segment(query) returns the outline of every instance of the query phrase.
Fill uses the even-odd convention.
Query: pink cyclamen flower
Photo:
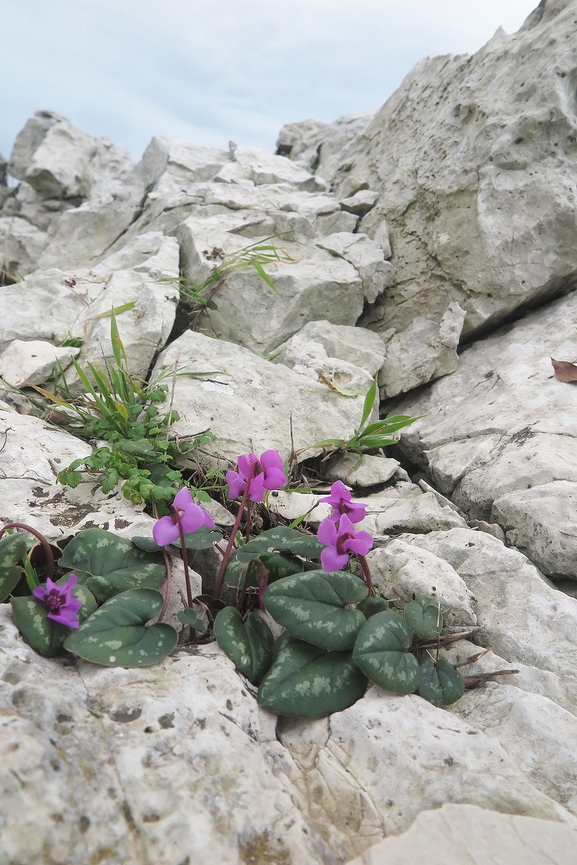
[[[353,524],[350,518],[345,514],[341,518],[338,526],[330,519],[325,519],[320,523],[317,533],[318,540],[325,545],[320,557],[323,570],[328,572],[340,570],[348,564],[350,552],[364,556],[373,547],[373,538],[368,532],[360,531],[355,533]]]
[[[229,486],[229,498],[234,499],[245,492],[247,479],[251,468],[254,464],[254,470],[249,489],[249,497],[252,502],[262,502],[266,490],[275,490],[280,489],[286,485],[287,479],[283,469],[282,459],[278,451],[270,449],[264,452],[259,459],[254,453],[238,456],[238,472],[230,471],[226,473],[226,480]]]
[[[343,515],[347,515],[351,522],[356,523],[364,519],[366,515],[366,505],[362,503],[352,502],[350,490],[346,487],[342,481],[338,480],[333,483],[331,487],[331,495],[320,499],[319,502],[330,504],[334,508],[333,512],[329,518],[332,522],[337,523]]]
[[[215,528],[214,522],[210,515],[202,508],[193,502],[190,490],[184,486],[176,495],[171,506],[172,513],[157,520],[153,526],[152,533],[154,540],[158,546],[165,546],[171,544],[180,537],[179,523],[185,533],[192,533],[202,526],[209,528]]]
[[[82,606],[82,602],[73,597],[72,590],[77,582],[77,576],[72,573],[67,584],[60,586],[56,585],[51,579],[47,577],[46,587],[38,586],[33,589],[33,595],[49,608],[47,618],[71,628],[78,628],[80,623],[77,615]]]

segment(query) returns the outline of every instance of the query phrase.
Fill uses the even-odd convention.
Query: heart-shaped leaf
[[[188,607],[183,610],[180,610],[177,614],[178,621],[193,628],[203,633],[206,629],[206,624],[198,615],[192,607]]]
[[[266,551],[287,551],[308,558],[319,558],[323,546],[315,536],[305,534],[289,527],[278,526],[260,534],[238,550],[237,555],[239,561],[246,562]]]
[[[71,629],[48,618],[49,608],[38,599],[32,596],[11,598],[11,604],[15,622],[23,638],[35,651],[46,657],[53,657],[60,653],[64,642],[70,633]],[[97,604],[96,600],[86,586],[77,584],[72,590],[73,597],[82,602],[82,607],[78,612],[78,618],[81,623],[96,610]],[[57,581],[57,585],[65,585],[70,577],[66,576]]]
[[[158,623],[146,628],[144,624],[158,614],[163,604],[163,598],[160,592],[147,588],[126,590],[107,601],[75,631],[68,636],[64,644],[65,649],[91,662],[107,666],[137,667],[150,665],[166,657],[174,648],[178,638],[176,630],[167,624]]]
[[[365,616],[357,609],[347,609],[348,605],[357,604],[367,597],[367,586],[361,579],[344,572],[310,571],[299,575],[284,578],[270,585],[261,597],[266,609],[292,636],[327,650],[342,651],[353,646],[357,634],[366,621]]]
[[[414,655],[408,653],[413,637],[412,632],[399,613],[391,610],[378,613],[370,618],[359,632],[353,652],[353,658],[369,679],[382,688],[397,694],[413,693],[419,684],[421,673],[420,666]]]
[[[13,534],[4,536],[0,541],[0,604],[4,601],[14,589],[18,583],[22,574],[22,569],[17,563],[23,560],[27,550],[26,535],[21,532],[18,532]]]
[[[354,662],[350,652],[326,652],[319,648],[297,640],[287,639],[284,634],[280,639],[282,644],[271,667],[261,683],[258,694],[258,703],[263,708],[280,715],[309,718],[318,718],[347,708],[364,695],[367,679]]]
[[[365,616],[368,619],[377,613],[390,609],[388,600],[382,597],[369,596],[359,603],[357,609],[359,609]]]
[[[237,668],[241,672],[254,684],[258,684],[270,666],[274,639],[269,627],[263,619],[255,612],[249,613],[244,623],[241,614],[235,607],[226,607],[217,614],[214,624],[214,633],[219,645],[233,662]]]
[[[453,703],[462,697],[465,689],[462,674],[446,659],[440,658],[434,663],[430,658],[426,658],[421,664],[422,678],[417,690],[419,694],[436,706],[447,705]]]
[[[106,601],[121,592],[134,588],[158,588],[165,578],[165,567],[162,553],[147,553],[135,546],[132,542],[101,529],[94,528],[81,532],[66,546],[58,566],[75,571],[80,582],[86,585],[99,601]]]
[[[421,602],[416,600],[408,603],[405,607],[403,612],[405,621],[409,627],[416,634],[423,639],[434,639],[439,635],[443,627],[443,612],[440,603],[432,599],[428,598]]]
[[[188,550],[196,550],[207,549],[222,540],[223,534],[216,530],[212,530],[204,526],[200,526],[195,532],[185,533],[185,545]],[[179,537],[171,544],[179,549],[181,546],[181,542]]]

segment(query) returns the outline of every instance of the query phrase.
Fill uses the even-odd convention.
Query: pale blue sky
[[[475,52],[502,26],[509,33],[516,31],[539,0],[265,0],[0,0],[2,31],[2,63],[0,77],[0,153],[8,156],[16,134],[37,108],[56,110],[90,133],[105,136],[128,147],[137,160],[154,134],[226,147],[230,138],[243,145],[259,145],[272,151],[281,125],[310,117],[327,122],[350,112],[371,110],[383,104],[418,60],[427,55]]]

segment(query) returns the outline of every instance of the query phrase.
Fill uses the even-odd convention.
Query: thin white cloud
[[[192,138],[200,143],[225,145],[231,138],[242,144],[257,144],[272,149],[281,124],[311,117],[328,122],[345,113],[380,107],[418,60],[428,54],[473,52],[483,45],[501,24],[509,33],[517,29],[538,0],[386,0],[195,0],[14,0],[0,0],[4,34],[2,72],[0,151],[7,154],[19,129],[36,108],[52,108],[93,134],[104,135],[127,146],[138,158],[153,134]]]

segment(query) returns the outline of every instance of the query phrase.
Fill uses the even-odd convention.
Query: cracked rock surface
[[[433,865],[577,865],[577,591],[577,390],[554,377],[550,357],[571,362],[577,357],[575,206],[577,115],[577,0],[544,0],[517,35],[498,34],[475,56],[435,58],[421,62],[378,113],[284,126],[276,156],[254,147],[212,148],[156,136],[137,165],[117,144],[87,134],[53,111],[36,112],[17,138],[7,169],[21,183],[9,187],[0,163],[0,524],[25,521],[56,543],[94,525],[128,537],[150,534],[153,517],[115,491],[105,495],[88,476],[76,489],[60,486],[57,473],[93,448],[56,425],[57,412],[36,416],[28,383],[45,386],[61,363],[70,389],[78,391],[71,355],[82,365],[110,361],[110,311],[114,307],[131,374],[170,382],[170,397],[180,416],[171,431],[181,438],[212,429],[206,457],[227,467],[241,453],[277,448],[286,460],[294,444],[300,460],[320,453],[319,441],[353,436],[370,382],[379,378],[381,414],[420,415],[391,454],[343,454],[327,464],[327,479],[340,478],[368,508],[360,528],[376,537],[369,557],[375,582],[386,597],[409,600],[414,592],[436,595],[453,606],[450,623],[466,624],[472,631],[441,652],[475,685],[455,705],[439,709],[417,696],[399,697],[373,687],[349,709],[315,721],[279,718],[259,708],[252,688],[215,643],[179,649],[159,664],[141,669],[101,668],[71,657],[44,660],[21,639],[6,603],[0,607],[0,860],[10,865],[411,865],[424,853]],[[264,267],[276,291],[249,265],[226,274],[212,298],[216,307],[196,316],[179,296],[179,278],[197,285],[249,245],[274,243],[283,255]],[[289,523],[305,514],[313,530],[328,512],[316,492],[274,491],[269,508]],[[232,514],[216,501],[207,506],[218,525],[231,527]],[[194,589],[199,592],[210,550],[195,557]],[[177,591],[167,613],[173,623],[181,606]],[[183,573],[175,563],[175,586],[183,591]]]

